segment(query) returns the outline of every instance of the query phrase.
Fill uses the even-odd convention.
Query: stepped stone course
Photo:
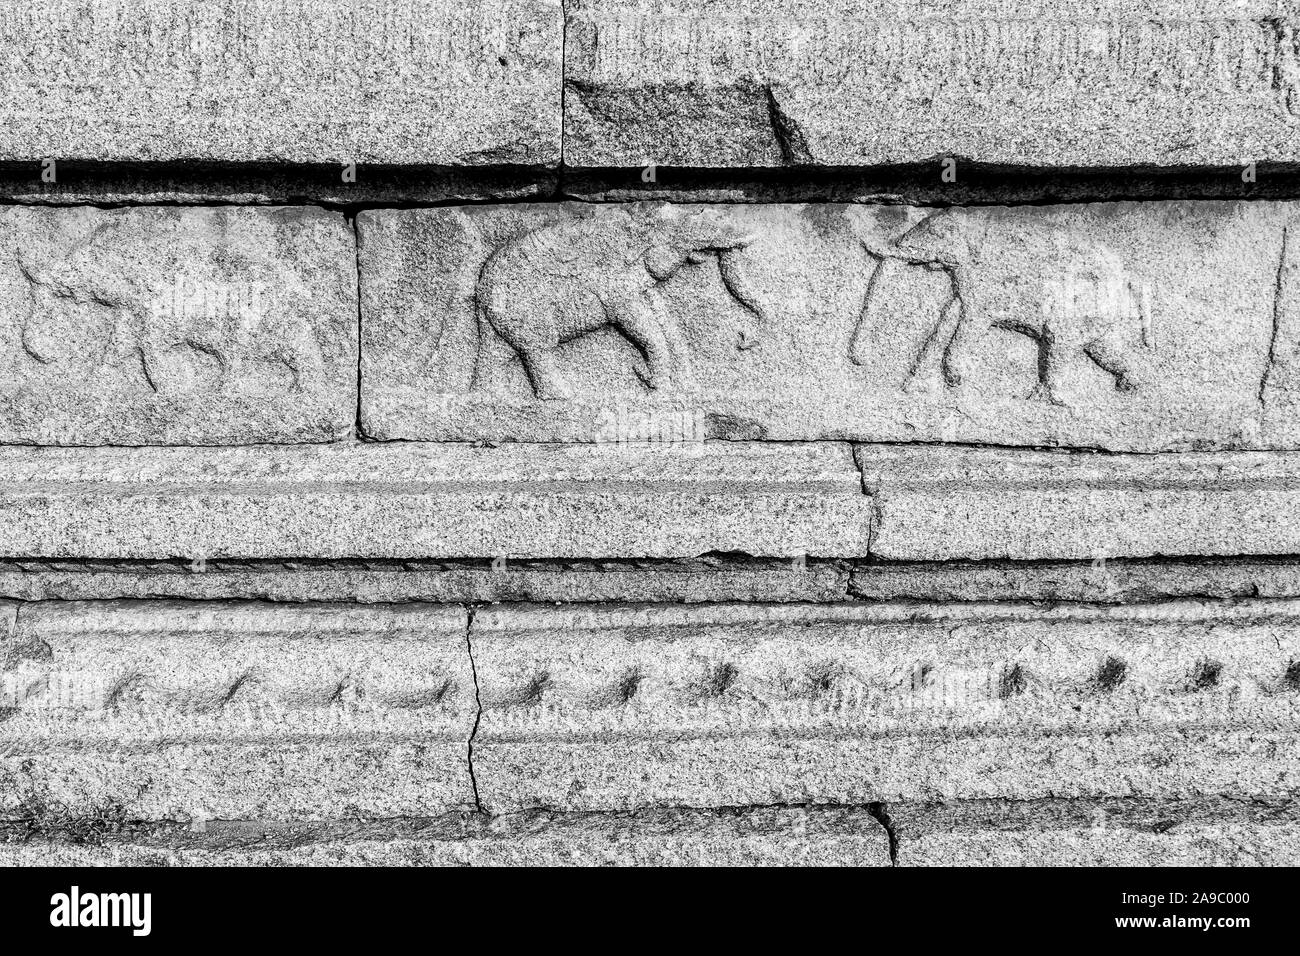
[[[872,503],[865,497],[847,444],[757,445],[698,444],[692,447],[540,445],[490,449],[451,444],[348,444],[317,447],[212,449],[0,449],[0,548],[11,557],[54,558],[454,558],[691,557],[712,552],[742,552],[766,556],[867,555]]]
[[[11,0],[0,17],[0,866],[447,865],[1256,866],[1300,860],[1300,0],[464,0]]]

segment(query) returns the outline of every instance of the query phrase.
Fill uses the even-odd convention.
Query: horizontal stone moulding
[[[648,575],[628,593],[601,589],[611,600],[726,599],[729,593],[767,600],[822,600],[844,589],[843,575],[820,560],[874,559],[909,562],[998,559],[1087,561],[1104,584],[1107,558],[1162,556],[1260,556],[1300,554],[1300,530],[1288,517],[1300,503],[1297,454],[1264,452],[1110,455],[946,446],[858,445],[855,458],[847,443],[701,442],[689,444],[516,444],[480,448],[458,443],[345,444],[232,448],[0,448],[0,558],[184,562],[194,585],[128,576],[100,566],[0,573],[0,588],[20,599],[59,597],[159,596],[229,598],[246,594],[293,599],[569,600],[578,580],[535,580],[517,561],[690,558],[735,555],[771,559],[747,582],[698,579],[694,588]],[[472,559],[492,562],[490,570],[398,581],[380,569],[296,567],[289,578],[213,566],[211,581],[196,574],[225,559],[267,560]]]
[[[101,818],[170,819],[422,814],[474,806],[466,749],[477,711],[474,680],[465,642],[467,613],[461,608],[421,604],[372,608],[332,605],[295,606],[250,604],[69,602],[25,605],[21,619],[0,645],[0,816],[78,814]]]
[[[0,866],[221,866],[678,865],[891,866],[889,833],[874,814],[888,818],[895,834],[898,866],[1193,865],[1295,865],[1300,858],[1300,828],[1285,796],[1270,800],[1116,801],[1112,800],[966,801],[940,805],[904,803],[870,807],[831,806],[649,809],[633,813],[562,813],[535,811],[497,816],[450,814],[429,819],[363,820],[280,823],[265,820],[209,821],[201,827],[133,825],[128,833],[114,833],[111,822],[32,818],[7,825],[17,839],[0,842]]]
[[[130,835],[107,833],[90,845],[72,843],[75,826],[61,820],[20,822],[9,827],[23,842],[0,840],[0,866],[113,864],[118,866],[381,865],[419,866],[510,865],[577,866],[581,865],[890,866],[888,835],[867,808],[756,808],[652,810],[633,815],[530,813],[491,818],[481,814],[455,814],[424,820],[329,821],[319,824],[276,825],[265,821],[210,821],[198,832],[134,827]]]
[[[862,445],[855,450],[866,490],[875,505],[871,555],[885,560],[938,561],[961,559],[1069,559],[1090,561],[1105,586],[1108,557],[1274,555],[1300,555],[1300,456],[1292,453],[1196,453],[1161,455],[1109,455],[1009,449]]]
[[[946,156],[971,161],[1060,168],[1134,165],[1187,166],[1300,160],[1300,15],[1289,0],[1131,3],[1119,0],[1083,4],[1069,0],[946,0],[937,4],[921,0],[779,0],[728,6],[681,0],[647,6],[634,0],[574,0],[567,4],[565,161],[573,166],[838,167],[934,161],[936,182]]]
[[[1280,793],[1271,799],[1233,800],[1200,799],[1195,793],[1182,800],[1112,800],[958,801],[947,804],[893,804],[888,808],[898,843],[898,866],[1295,866],[1300,859],[1300,824],[1291,797]]]
[[[0,206],[0,443],[64,445],[224,444],[329,441],[349,435],[354,429],[357,380],[357,306],[354,235],[343,215],[313,207],[121,208]]]
[[[365,211],[358,216],[362,314],[361,427],[378,439],[681,443],[708,439],[843,440],[1081,447],[1133,452],[1300,448],[1300,206],[1288,202],[1172,201],[929,208],[832,204],[534,204]]]
[[[724,552],[791,558],[791,575],[805,572],[804,556],[867,556],[872,502],[863,494],[849,445],[836,443],[575,446],[537,445],[479,448],[456,444],[357,444],[294,447],[98,449],[0,448],[0,552],[9,557],[72,558],[187,559],[201,571],[207,558],[478,558],[509,559],[633,557],[674,558]]]
[[[1299,603],[1259,601],[1237,606],[1186,602],[1125,608],[943,605],[719,606],[700,608],[486,608],[475,615],[470,638],[482,709],[473,746],[477,791],[484,807],[496,813],[531,807],[619,811],[653,805],[714,805],[952,799],[1123,796],[1174,797],[1192,792],[1243,795],[1291,792],[1300,755]]]
[[[229,600],[264,600],[295,603],[341,601],[369,604],[420,601],[440,603],[513,601],[536,602],[680,602],[757,601],[774,602],[841,601],[848,593],[849,565],[837,559],[751,558],[728,555],[710,555],[704,558],[652,561],[648,559],[503,561],[485,557],[459,562],[384,560],[300,561],[204,561],[200,566],[189,560],[106,562],[82,561],[0,561],[0,598],[27,601],[144,599]],[[1300,597],[1300,568],[1296,568],[1294,594]]]
[[[563,29],[561,0],[473,0],[448,5],[437,0],[271,0],[248,3],[161,0],[96,3],[90,16],[79,0],[54,0],[50,3],[13,5],[0,25],[0,55],[9,65],[0,81],[0,161],[87,160],[127,162],[191,161],[466,165],[555,165],[560,159]]]
[[[1079,560],[910,562],[876,562],[855,564],[849,576],[848,591],[855,598],[874,601],[920,600],[933,601],[1028,601],[1115,603],[1182,598],[1242,599],[1300,597],[1300,561],[1293,558],[1226,558],[1222,559],[1100,558]],[[7,575],[0,571],[0,597],[17,597],[20,582],[30,581],[34,598],[57,593],[56,587],[75,588],[75,572],[11,572]],[[101,581],[139,581],[141,587],[160,578],[159,574],[113,577],[106,573]],[[86,581],[93,588],[98,582]]]

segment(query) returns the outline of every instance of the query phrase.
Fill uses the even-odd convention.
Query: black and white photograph
[[[1023,932],[1240,945],[1285,928],[1286,871],[1300,863],[1300,0],[0,0],[0,928],[79,940],[215,942],[228,916],[433,890],[433,868],[763,868],[824,912],[961,931],[943,899]],[[683,886],[682,907],[731,890]],[[755,900],[741,897],[725,919],[745,924]],[[456,885],[505,896],[480,876]]]

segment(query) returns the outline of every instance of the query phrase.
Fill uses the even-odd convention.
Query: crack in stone
[[[799,124],[783,110],[771,84],[766,84],[764,88],[770,124],[785,165],[812,165],[814,161],[808,146],[805,134]]]
[[[878,821],[887,834],[889,842],[889,854],[892,866],[898,866],[899,844],[899,838],[887,803],[882,801],[867,804],[866,808],[868,813]]]
[[[478,606],[471,605],[466,607],[467,615],[465,634],[466,649],[468,654],[474,688],[475,704],[476,709],[474,723],[467,741],[467,764],[477,812],[482,813],[486,812],[481,801],[474,765],[473,747],[483,712],[477,671],[472,648],[472,631]]]
[[[1266,391],[1277,359],[1276,350],[1280,329],[1283,304],[1283,284],[1288,258],[1290,231],[1289,227],[1283,227],[1281,249],[1275,281],[1271,333],[1265,365],[1261,378],[1258,393],[1262,428],[1266,399]]]

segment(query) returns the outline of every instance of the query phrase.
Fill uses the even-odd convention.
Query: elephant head
[[[755,235],[726,222],[722,216],[712,209],[685,210],[678,206],[663,205],[647,223],[647,247],[644,254],[647,268],[656,280],[663,281],[674,275],[688,263],[695,264],[703,261],[709,253],[721,253],[744,249],[755,241]]]
[[[766,318],[764,311],[739,267],[740,254],[757,240],[756,234],[728,222],[725,216],[712,209],[683,210],[680,206],[663,205],[648,223],[648,244],[643,255],[647,270],[656,281],[666,281],[687,265],[701,264],[717,256],[723,281],[729,293],[745,308],[762,321]]]
[[[881,254],[889,258],[901,259],[910,263],[950,269],[968,265],[978,257],[987,229],[980,216],[974,216],[964,211],[942,210],[928,216],[897,239],[892,246]]]

